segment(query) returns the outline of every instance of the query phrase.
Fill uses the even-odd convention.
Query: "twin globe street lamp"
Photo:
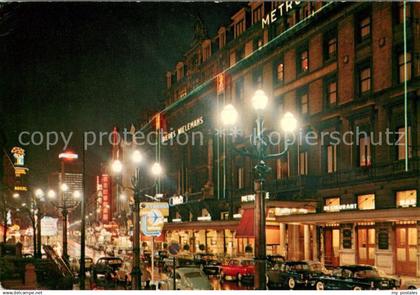
[[[73,191],[72,195],[72,199],[65,197],[69,190],[69,186],[65,183],[61,183],[60,188],[62,198],[61,202],[56,202],[57,194],[54,190],[48,190],[47,195],[48,198],[56,209],[61,211],[62,216],[63,220],[63,231],[62,242],[63,246],[62,257],[65,262],[68,263],[68,257],[69,259],[68,252],[67,232],[68,214],[69,210],[75,208],[79,205],[82,198],[82,193],[79,191]],[[40,190],[40,194],[44,194],[42,190]]]
[[[132,187],[127,188],[134,192],[133,217],[133,223],[134,227],[133,232],[133,263],[131,275],[132,279],[132,290],[139,290],[142,288],[141,283],[140,256],[140,204],[142,193],[154,187],[154,185],[150,187],[142,188],[141,178],[140,171],[141,164],[144,160],[143,155],[138,150],[134,150],[131,156],[131,161],[135,166],[135,173],[131,180]],[[158,162],[155,162],[150,168],[151,173],[156,179],[162,175],[162,168]],[[113,172],[117,174],[121,174],[123,169],[123,163],[119,160],[114,160],[111,167]]]
[[[267,153],[268,147],[268,140],[265,134],[263,112],[266,108],[268,104],[268,98],[263,90],[257,90],[252,98],[252,105],[257,114],[256,125],[256,129],[251,136],[251,141],[252,149],[245,148],[237,151],[242,155],[250,157],[258,163],[254,168],[255,175],[254,180],[255,202],[254,216],[255,242],[255,251],[256,269],[254,283],[256,290],[266,290],[266,238],[265,223],[266,219],[265,208],[265,193],[263,185],[266,177],[270,170],[266,163],[267,160],[279,158],[287,152],[287,142],[281,152],[274,154]],[[239,115],[235,108],[232,104],[227,104],[221,112],[222,123],[226,126],[233,126],[237,122]],[[297,128],[297,121],[292,113],[286,112],[283,116],[280,122],[281,129],[287,134],[294,132]]]

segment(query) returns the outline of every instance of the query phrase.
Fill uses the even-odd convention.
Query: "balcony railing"
[[[309,176],[292,176],[287,178],[274,180],[266,183],[266,189],[273,192],[286,192],[310,190],[315,190],[319,188],[323,188],[369,182],[378,181],[390,180],[416,176],[420,175],[420,158],[413,158],[409,160],[409,170],[405,172],[405,165],[404,161],[399,161],[367,167],[359,167],[346,170],[338,171],[334,173],[317,176],[307,175]]]
[[[404,161],[399,161],[385,164],[381,164],[369,167],[360,167],[349,170],[342,171],[338,171],[334,173],[321,176],[320,186],[333,186],[347,184],[376,181],[396,179],[419,175],[419,166],[420,160],[418,159],[409,159],[409,167],[408,171],[405,171],[405,165]]]

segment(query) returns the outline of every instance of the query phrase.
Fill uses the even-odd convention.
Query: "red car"
[[[249,258],[233,258],[228,261],[228,263],[221,266],[220,277],[221,280],[224,280],[228,278],[235,280],[239,282],[252,282],[254,278],[255,270],[255,264],[253,259]]]

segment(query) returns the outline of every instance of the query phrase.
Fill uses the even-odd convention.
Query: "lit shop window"
[[[417,201],[417,194],[416,190],[407,190],[405,191],[400,191],[396,193],[396,203],[397,207],[416,207]]]
[[[375,195],[373,194],[368,194],[366,195],[359,195],[358,198],[358,206],[359,210],[370,210],[375,209]]]
[[[340,198],[338,197],[334,197],[336,198],[331,198],[325,199],[324,211],[331,212],[335,212],[340,211]]]

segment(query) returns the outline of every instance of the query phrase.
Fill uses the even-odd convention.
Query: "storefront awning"
[[[236,231],[236,238],[252,238],[255,236],[254,227],[254,208],[245,208],[243,211],[241,221],[240,221]]]
[[[325,213],[320,213],[300,214],[276,217],[276,221],[281,223],[308,224],[319,224],[342,223],[369,222],[387,222],[410,221],[420,220],[420,207],[418,208],[403,208],[387,209],[365,210],[346,211]]]

